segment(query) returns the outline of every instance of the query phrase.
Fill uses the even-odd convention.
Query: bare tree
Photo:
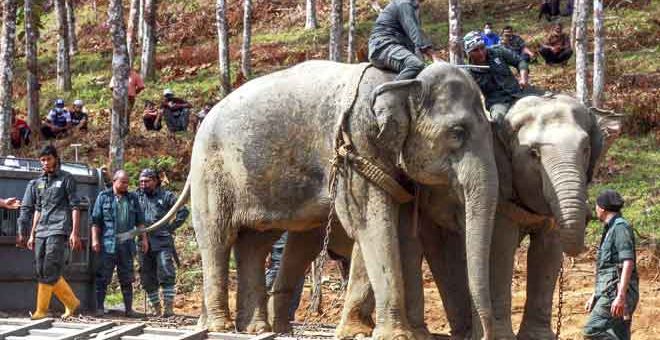
[[[58,34],[59,38],[58,42],[57,65],[57,89],[63,91],[70,91],[72,88],[71,82],[70,61],[69,48],[70,50],[66,10],[64,0],[54,0],[56,14],[58,27]]]
[[[10,136],[13,88],[13,73],[17,17],[17,0],[4,0],[2,8],[3,16],[2,29],[2,33],[0,45],[0,139],[0,155],[8,155],[10,148]]]
[[[342,47],[341,39],[343,28],[343,19],[342,14],[343,0],[331,0],[331,25],[330,29],[329,50],[329,59],[335,61],[341,61],[341,55]]]
[[[251,41],[251,26],[252,4],[252,0],[244,0],[243,32],[243,39],[241,49],[241,71],[244,77],[247,79],[251,76],[251,53],[250,49]]]
[[[226,16],[226,12],[227,8],[225,0],[217,0],[216,5],[216,15],[218,35],[219,53],[220,86],[221,94],[222,98],[231,92],[229,54],[229,39],[228,26]]]
[[[156,36],[155,32],[156,24],[156,16],[158,4],[158,0],[145,0],[144,17],[145,24],[143,30],[141,65],[141,74],[144,80],[153,80],[155,77],[155,71],[154,58],[156,46]]]
[[[450,63],[458,65],[463,63],[462,30],[461,9],[459,0],[449,0],[448,7],[449,31],[449,55]]]
[[[131,0],[130,5],[129,15],[128,22],[127,41],[127,45],[129,61],[129,65],[132,67],[134,59],[135,54],[136,42],[138,41],[137,36],[138,36],[139,16],[141,0]]]
[[[38,29],[36,13],[33,8],[39,5],[39,0],[24,0],[24,15],[25,37],[26,77],[27,96],[26,100],[27,114],[27,122],[31,130],[35,132],[33,135],[37,135],[36,132],[40,131],[41,120],[39,114],[39,91],[38,68],[38,52],[37,45]]]
[[[597,108],[602,106],[606,75],[605,32],[603,13],[603,0],[594,0],[593,5],[594,42],[594,58],[593,73],[592,106]]]
[[[316,0],[306,0],[306,18],[305,29],[317,29],[319,25],[318,25],[316,4]]]
[[[347,62],[349,63],[353,63],[355,59],[356,55],[356,49],[355,51],[356,43],[355,39],[356,35],[356,26],[357,22],[356,11],[356,0],[349,0],[349,21],[348,36],[348,40],[347,55],[348,53]]]
[[[128,90],[129,64],[126,40],[126,30],[124,24],[122,0],[110,0],[108,7],[108,13],[113,46],[112,71],[114,81],[112,91],[112,105],[111,126],[110,149],[109,155],[111,162],[111,168],[112,172],[122,168],[124,164],[124,142],[126,136],[123,127],[126,122],[126,112],[128,105]]]
[[[139,42],[140,40],[141,42],[143,38],[144,20],[144,14],[145,0],[138,0],[139,4],[138,21],[138,31],[137,33]]]
[[[75,55],[78,51],[78,45],[76,33],[76,29],[75,4],[75,0],[65,0],[65,4],[67,20],[67,26],[69,42],[69,55]]]
[[[586,2],[589,0],[576,0],[575,10],[579,11],[577,15],[575,41],[576,63],[576,98],[582,103],[586,105],[588,101],[587,74],[587,39],[586,35],[587,23],[586,17],[587,19]]]

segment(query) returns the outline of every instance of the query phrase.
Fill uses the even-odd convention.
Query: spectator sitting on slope
[[[59,97],[55,102],[55,107],[50,110],[43,124],[41,131],[43,135],[46,139],[50,139],[55,138],[62,135],[66,133],[71,126],[71,117],[70,112],[66,110],[64,100]]]
[[[510,26],[505,26],[502,32],[502,39],[500,43],[501,45],[517,55],[522,59],[528,62],[536,56],[526,45],[525,41],[518,35],[513,33],[513,28]]]

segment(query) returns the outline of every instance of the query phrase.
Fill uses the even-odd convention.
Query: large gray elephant
[[[491,268],[498,268],[491,274],[495,338],[515,339],[511,324],[511,284],[514,252],[523,235],[529,235],[527,297],[524,316],[517,339],[554,339],[551,327],[552,296],[563,251],[573,256],[582,250],[587,211],[586,202],[586,188],[598,159],[604,148],[600,126],[605,122],[571,97],[558,95],[553,97],[528,97],[519,101],[510,111],[500,138],[493,139],[500,180],[500,193],[491,253]],[[418,225],[421,243],[441,294],[446,312],[451,325],[453,338],[466,338],[472,331],[472,313],[467,279],[463,204],[460,196],[446,184],[420,187]],[[371,330],[368,317],[369,285],[359,267],[360,261],[354,259],[348,291],[340,324],[337,331],[338,338],[349,338],[359,334],[368,335]],[[404,268],[409,320],[415,327],[423,327],[423,296],[421,292],[421,252],[416,249],[421,245],[401,227],[400,231],[401,251]],[[288,292],[297,279],[294,275],[287,279],[277,280],[273,288],[274,320],[278,320],[280,314],[286,315],[285,299],[278,298],[279,294]],[[284,267],[283,273],[302,275],[294,270]],[[300,249],[300,244],[291,244],[291,250]],[[402,215],[401,226],[412,223],[403,221],[407,215]],[[287,258],[300,258],[294,254]],[[283,327],[281,321],[275,327]]]
[[[228,305],[228,267],[230,248],[236,244],[239,287],[244,283],[256,289],[239,293],[238,301],[254,301],[252,307],[238,312],[238,330],[258,331],[267,330],[263,268],[268,246],[282,230],[301,232],[320,227],[332,206],[328,186],[331,176],[329,160],[334,159],[337,137],[349,137],[352,142],[351,152],[375,165],[391,177],[403,174],[420,184],[431,186],[452,181],[469,208],[465,220],[467,232],[466,244],[471,254],[467,263],[470,289],[487,338],[491,338],[491,317],[488,256],[497,196],[498,181],[489,125],[485,117],[478,87],[464,72],[450,65],[437,63],[428,67],[413,80],[392,82],[393,74],[363,65],[351,65],[322,61],[311,61],[248,82],[217,104],[201,125],[194,142],[189,179],[193,223],[203,262],[205,312],[199,322],[213,331],[232,329]],[[359,246],[376,301],[376,338],[414,338],[405,310],[397,227],[400,204],[391,193],[346,165],[338,172],[337,191],[334,207],[341,224]],[[239,309],[250,304],[239,302]]]

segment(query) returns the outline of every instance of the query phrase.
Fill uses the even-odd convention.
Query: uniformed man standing
[[[35,259],[38,282],[37,306],[36,310],[32,315],[32,320],[41,319],[47,316],[50,301],[53,292],[66,308],[62,318],[70,317],[74,314],[80,303],[68,284],[62,276],[70,250],[77,250],[81,248],[81,243],[79,235],[79,224],[80,220],[79,201],[76,195],[76,183],[73,176],[59,168],[60,162],[55,146],[49,145],[41,150],[39,157],[43,171],[43,175],[36,180],[37,197],[32,229],[28,244],[28,248],[35,251]]]
[[[175,220],[166,226],[148,234],[149,251],[141,255],[141,263],[140,272],[142,284],[147,294],[149,302],[154,314],[160,314],[165,317],[174,315],[173,306],[175,294],[175,270],[176,250],[174,246],[174,231],[183,224],[189,213],[188,208],[184,207],[177,212]],[[153,169],[143,169],[140,174],[139,180],[140,186],[138,193],[140,205],[145,214],[145,224],[150,225],[162,218],[176,202],[176,196],[171,192],[160,187],[159,177]],[[162,289],[163,301],[162,311],[159,293],[159,285]]]
[[[603,222],[604,227],[598,252],[596,267],[596,286],[595,291],[584,308],[591,313],[582,333],[586,339],[618,339],[622,340],[631,338],[630,331],[632,315],[637,305],[639,298],[638,276],[636,268],[635,240],[633,230],[629,224],[622,216],[620,211],[624,204],[622,197],[614,190],[605,190],[597,197],[596,213],[599,220]]]
[[[469,68],[469,72],[479,86],[486,101],[486,107],[490,112],[492,120],[498,123],[502,121],[509,109],[522,95],[523,89],[528,86],[528,63],[507,49],[499,45],[485,47],[481,34],[477,31],[472,31],[463,37],[464,50],[470,63],[480,67]],[[510,67],[514,67],[519,71],[520,75],[518,79],[512,74]]]
[[[396,80],[414,79],[424,68],[424,62],[416,52],[430,56],[434,61],[436,59],[431,42],[425,37],[422,31],[419,15],[420,4],[424,0],[392,0],[378,16],[370,36],[368,45],[369,49],[368,55],[370,63],[379,68],[397,72]]]
[[[129,177],[125,171],[119,170],[113,175],[112,188],[102,191],[98,196],[95,202],[92,214],[92,250],[100,256],[100,264],[96,273],[97,316],[104,315],[104,302],[106,295],[107,286],[111,281],[116,266],[125,309],[125,315],[131,317],[135,315],[132,308],[133,296],[133,288],[132,284],[134,280],[133,258],[136,250],[135,240],[131,239],[122,242],[118,241],[117,234],[144,227],[144,215],[138,202],[137,194],[128,191]],[[141,234],[142,245],[141,249],[146,252],[149,248],[145,236]]]

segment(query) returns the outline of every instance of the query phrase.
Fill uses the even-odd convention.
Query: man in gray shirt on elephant
[[[432,44],[425,38],[421,28],[419,13],[420,4],[424,0],[392,0],[379,15],[373,28],[369,41],[369,61],[375,66],[379,68],[393,71],[398,73],[396,80],[414,79],[422,71],[425,65],[422,59],[415,53],[418,51],[436,60]]]

